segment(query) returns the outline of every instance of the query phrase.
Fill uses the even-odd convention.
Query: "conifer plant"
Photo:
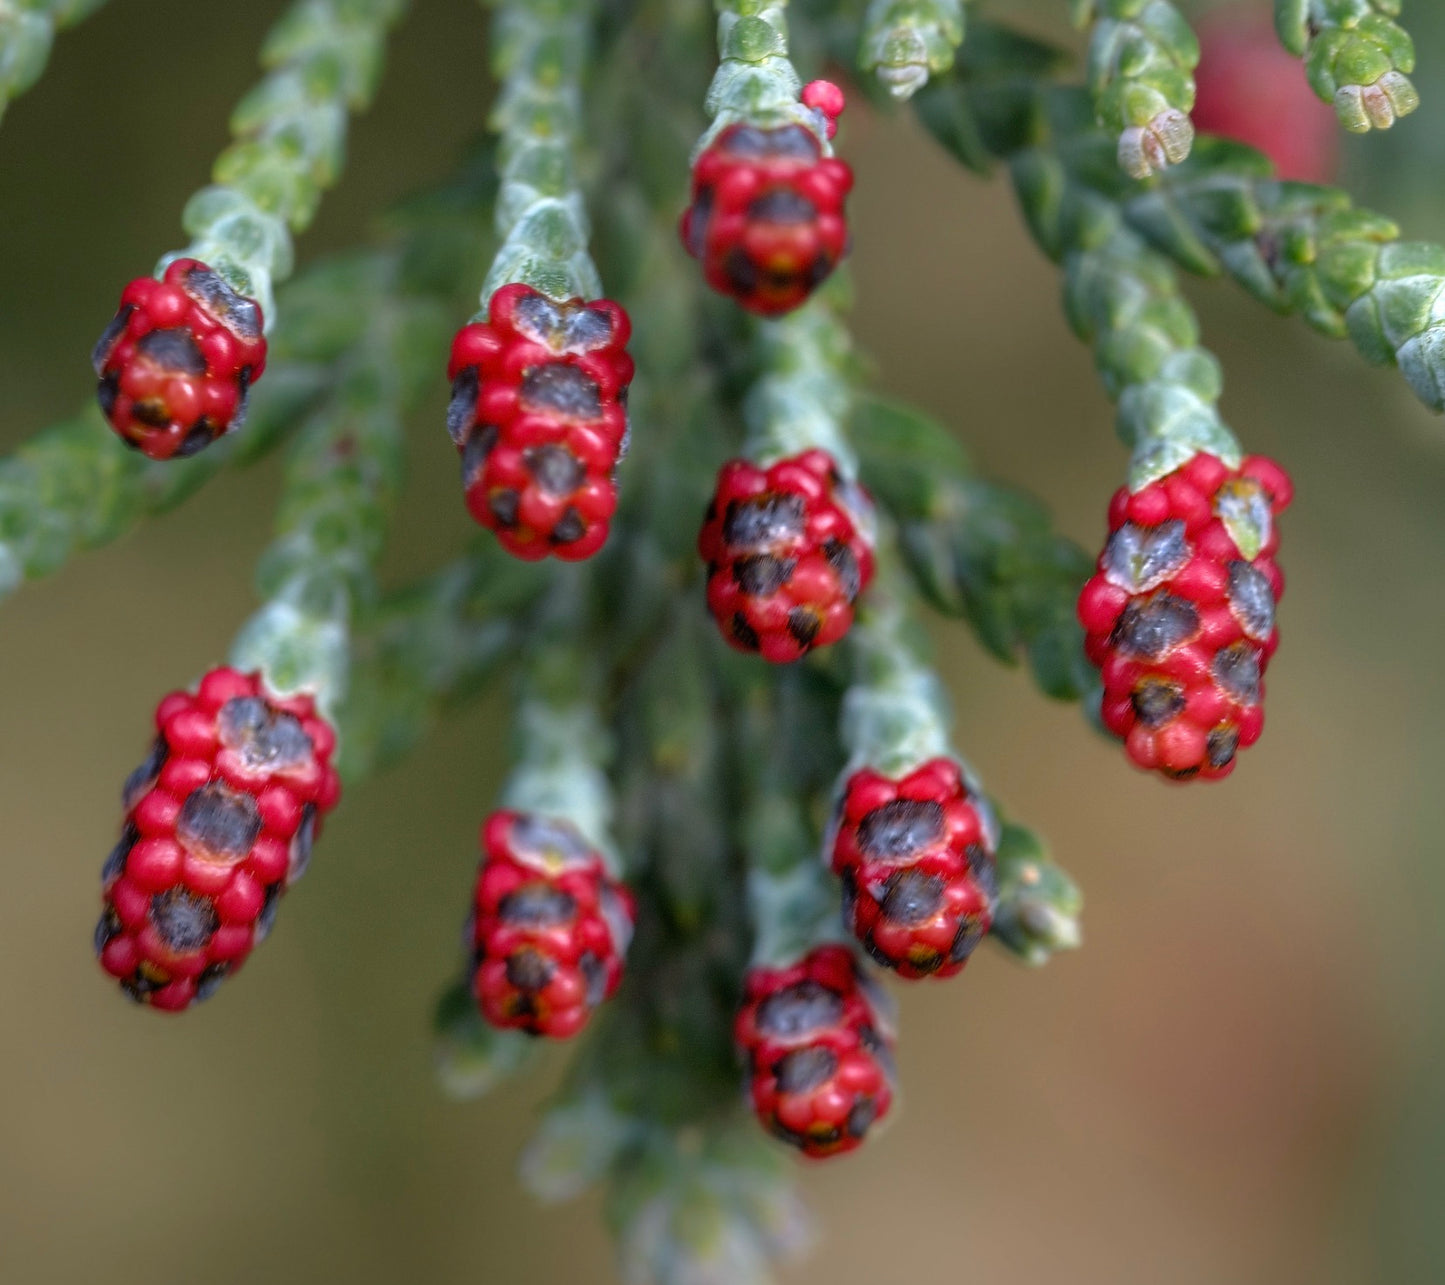
[[[493,0],[488,41],[496,85],[485,142],[368,244],[295,273],[295,243],[342,172],[349,118],[372,100],[404,0],[294,0],[264,42],[262,78],[234,110],[231,142],[179,218],[188,241],[124,288],[93,352],[95,404],[0,460],[0,592],[7,593],[192,495],[220,470],[287,446],[275,537],[256,576],[262,601],[213,670],[162,699],[123,789],[119,839],[100,873],[99,966],[128,1001],[176,1014],[216,995],[271,932],[343,792],[416,743],[437,717],[491,682],[514,686],[514,767],[495,800],[480,799],[476,883],[455,890],[464,948],[435,1008],[438,1076],[458,1096],[481,1094],[551,1039],[575,1042],[574,1066],[522,1159],[524,1181],[546,1199],[601,1183],[629,1282],[761,1281],[805,1239],[779,1141],[810,1158],[842,1156],[874,1138],[897,1106],[893,985],[955,978],[989,941],[1032,966],[1080,943],[1081,893],[1035,833],[1005,817],[959,750],[919,622],[924,606],[964,622],[1003,663],[1025,662],[1047,696],[1077,702],[1132,763],[1175,785],[1223,779],[1264,732],[1265,673],[1276,660],[1286,468],[1246,451],[1219,411],[1223,374],[1179,288],[1179,271],[1218,276],[1401,373],[1425,405],[1445,410],[1445,247],[1413,241],[1335,188],[1280,180],[1262,152],[1193,127],[1200,42],[1171,0],[1076,0],[1073,17],[1089,29],[1083,65],[1010,27],[1004,0],[696,0]],[[1067,322],[1091,349],[1128,453],[1092,555],[1055,532],[1036,499],[977,475],[950,433],[919,411],[868,392],[848,328],[846,100],[908,110],[965,167],[1007,174],[1032,237],[1059,269]],[[1387,128],[1418,105],[1400,0],[1275,0],[1278,41],[1349,131]],[[376,574],[401,476],[403,424],[439,384],[451,390],[431,466],[459,469],[455,561],[412,584],[382,586]],[[36,81],[58,33],[102,0],[29,0],[0,8],[0,108]]]

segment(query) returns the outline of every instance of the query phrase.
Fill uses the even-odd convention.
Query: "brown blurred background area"
[[[857,1157],[801,1174],[822,1233],[814,1256],[784,1278],[848,1285],[914,1280],[1281,1285],[1445,1280],[1445,878],[1441,874],[1445,603],[1445,426],[1416,405],[1402,381],[1217,284],[1190,290],[1228,376],[1224,412],[1251,449],[1277,455],[1293,470],[1299,497],[1284,523],[1283,648],[1269,676],[1269,732],[1225,785],[1172,789],[1136,773],[1080,717],[983,655],[960,626],[938,628],[939,657],[958,706],[958,742],[1014,814],[1043,830],[1087,892],[1086,949],[1033,973],[985,950],[960,981],[902,991],[904,1110],[889,1131]],[[267,538],[278,470],[274,462],[218,480],[185,508],[4,603],[0,618],[0,1282],[174,1285],[610,1280],[610,1253],[595,1198],[543,1209],[517,1187],[513,1162],[563,1062],[478,1104],[453,1105],[432,1084],[427,1024],[433,994],[451,966],[474,858],[475,826],[500,780],[506,710],[496,701],[453,718],[410,760],[347,797],[274,938],[218,1000],[177,1022],[130,1008],[98,973],[89,951],[100,863],[115,838],[118,784],[142,751],[155,698],[217,661],[252,602],[250,568]],[[178,210],[224,141],[227,110],[253,79],[257,41],[281,3],[115,2],[57,45],[47,78],[7,112],[0,138],[0,449],[76,409],[91,394],[86,355],[122,284],[179,241]],[[1061,320],[1058,276],[1026,239],[1005,184],[967,178],[905,121],[850,112],[844,149],[856,168],[854,325],[884,387],[944,417],[989,472],[1024,483],[1049,500],[1065,529],[1092,548],[1126,461],[1088,355]],[[431,0],[402,28],[377,106],[356,127],[346,176],[299,247],[302,262],[355,239],[381,204],[443,172],[482,117],[488,95],[482,17],[470,0]],[[468,528],[440,423],[441,375],[430,420],[418,423],[394,569],[439,558]],[[1445,84],[1421,78],[1426,103],[1389,145],[1438,145],[1445,127]],[[1445,207],[1415,194],[1410,230],[1445,239]],[[1422,15],[1421,58],[1445,64],[1445,28]]]

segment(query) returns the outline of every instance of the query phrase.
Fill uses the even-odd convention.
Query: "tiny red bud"
[[[846,106],[845,94],[834,82],[819,79],[811,82],[804,87],[801,94],[801,100],[805,106],[818,111],[827,119],[827,134],[830,139],[836,135],[837,120]]]

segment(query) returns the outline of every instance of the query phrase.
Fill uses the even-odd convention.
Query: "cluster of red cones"
[[[828,861],[841,882],[843,923],[860,946],[821,945],[786,967],[750,969],[734,1030],[754,1111],[768,1130],[811,1157],[852,1151],[887,1115],[894,1098],[894,1030],[886,1002],[866,979],[862,954],[906,979],[957,975],[992,925],[997,907],[997,821],[954,761],[939,757],[895,778],[865,767],[848,777],[828,839]],[[309,696],[271,692],[261,675],[220,668],[159,705],[154,749],[125,785],[123,836],[106,863],[96,945],[102,966],[134,1001],[177,1012],[207,997],[269,933],[281,896],[304,872],[323,817],[339,797],[334,732]],[[1252,456],[1235,468],[1203,452],[1166,477],[1113,498],[1107,543],[1077,606],[1103,686],[1102,719],[1136,764],[1176,780],[1222,778],[1263,729],[1263,675],[1278,644],[1278,517],[1292,497],[1288,476],[1273,462]],[[587,559],[604,547],[618,502],[618,470],[629,443],[630,317],[615,301],[554,298],[516,282],[493,292],[485,319],[463,327],[452,341],[448,422],[470,515],[518,559]],[[563,818],[500,810],[487,817],[467,936],[469,982],[479,1011],[491,1025],[559,1039],[576,1035],[620,985],[637,905],[588,839]],[[770,460],[732,460],[722,468],[698,538],[709,610],[731,646],[783,665],[842,639],[874,574],[874,515],[868,493],[825,450]],[[741,122],[721,130],[695,159],[680,238],[711,287],[762,318],[800,308],[847,255],[850,166],[826,153],[843,100],[835,86],[816,81],[799,96],[823,124]],[[192,454],[239,427],[267,357],[261,309],[203,262],[182,257],[157,278],[133,280],[93,354],[100,406],[122,440],[158,461]]]

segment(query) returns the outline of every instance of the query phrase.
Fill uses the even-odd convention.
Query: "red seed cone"
[[[631,326],[625,310],[609,300],[556,302],[525,285],[510,284],[493,293],[487,322],[464,326],[454,339],[449,367],[453,388],[447,428],[460,454],[467,507],[477,522],[496,533],[507,552],[529,561],[551,555],[570,561],[589,557],[604,545],[617,500],[615,470],[626,449],[628,429],[626,399],[635,364],[625,350]]]
[[[842,945],[819,946],[800,961],[784,969],[752,968],[746,976],[742,1005],[735,1021],[735,1041],[746,1063],[749,1091],[756,1116],[771,1133],[816,1159],[854,1150],[889,1110],[894,1095],[893,1032],[882,996],[871,994],[850,950]]]
[[[723,467],[699,537],[699,551],[709,570],[707,606],[728,641],[739,650],[757,652],[773,663],[787,663],[814,649],[838,641],[852,625],[855,601],[872,580],[874,564],[871,534],[871,501],[858,485],[844,482],[827,452],[814,449],[764,468],[736,459]]]
[[[208,997],[223,978],[239,969],[253,948],[270,930],[281,894],[305,872],[322,819],[339,797],[339,780],[332,763],[336,735],[308,696],[278,697],[267,690],[259,676],[221,667],[206,674],[195,691],[167,695],[156,711],[157,738],[148,759],[129,777],[122,792],[126,815],[123,834],[102,872],[104,908],[95,936],[102,966],[132,999],[162,1010],[178,1011]]]
[[[160,280],[146,277],[133,280],[122,294],[119,311],[97,343],[92,356],[101,408],[115,431],[127,443],[155,460],[192,455],[243,423],[250,388],[264,371],[267,348],[260,305],[232,289],[206,263],[182,258],[171,263]]]
[[[971,798],[958,764],[939,757],[896,780],[866,768],[851,775],[846,784],[831,847],[831,865],[844,884],[844,922],[876,961],[906,978],[947,977],[960,972],[992,924],[997,883],[992,835],[977,800]]]
[[[608,877],[601,858],[568,822],[527,813],[500,811],[489,816],[482,826],[483,855],[475,887],[473,916],[468,931],[473,956],[472,989],[482,1015],[491,1025],[559,1038],[571,1037],[584,1027],[596,1007],[613,994],[619,984],[635,918],[635,906],[628,888]]]
[[[1275,561],[1279,538],[1276,519],[1293,497],[1290,479],[1276,463],[1262,457],[1247,457],[1236,471],[1203,452],[1169,475],[1132,494],[1122,487],[1109,507],[1110,537],[1079,600],[1078,613],[1086,632],[1086,652],[1101,672],[1104,688],[1101,718],[1137,765],[1176,779],[1220,779],[1233,770],[1237,751],[1255,743],[1263,728],[1264,671],[1279,642],[1274,612],[1284,581]]]
[[[800,123],[771,128],[738,123],[722,131],[693,164],[690,206],[682,217],[680,231],[685,248],[701,262],[707,283],[754,313],[770,317],[796,309],[831,273],[848,250],[848,235],[844,205],[854,180],[850,166],[837,158],[825,158],[817,137]]]

